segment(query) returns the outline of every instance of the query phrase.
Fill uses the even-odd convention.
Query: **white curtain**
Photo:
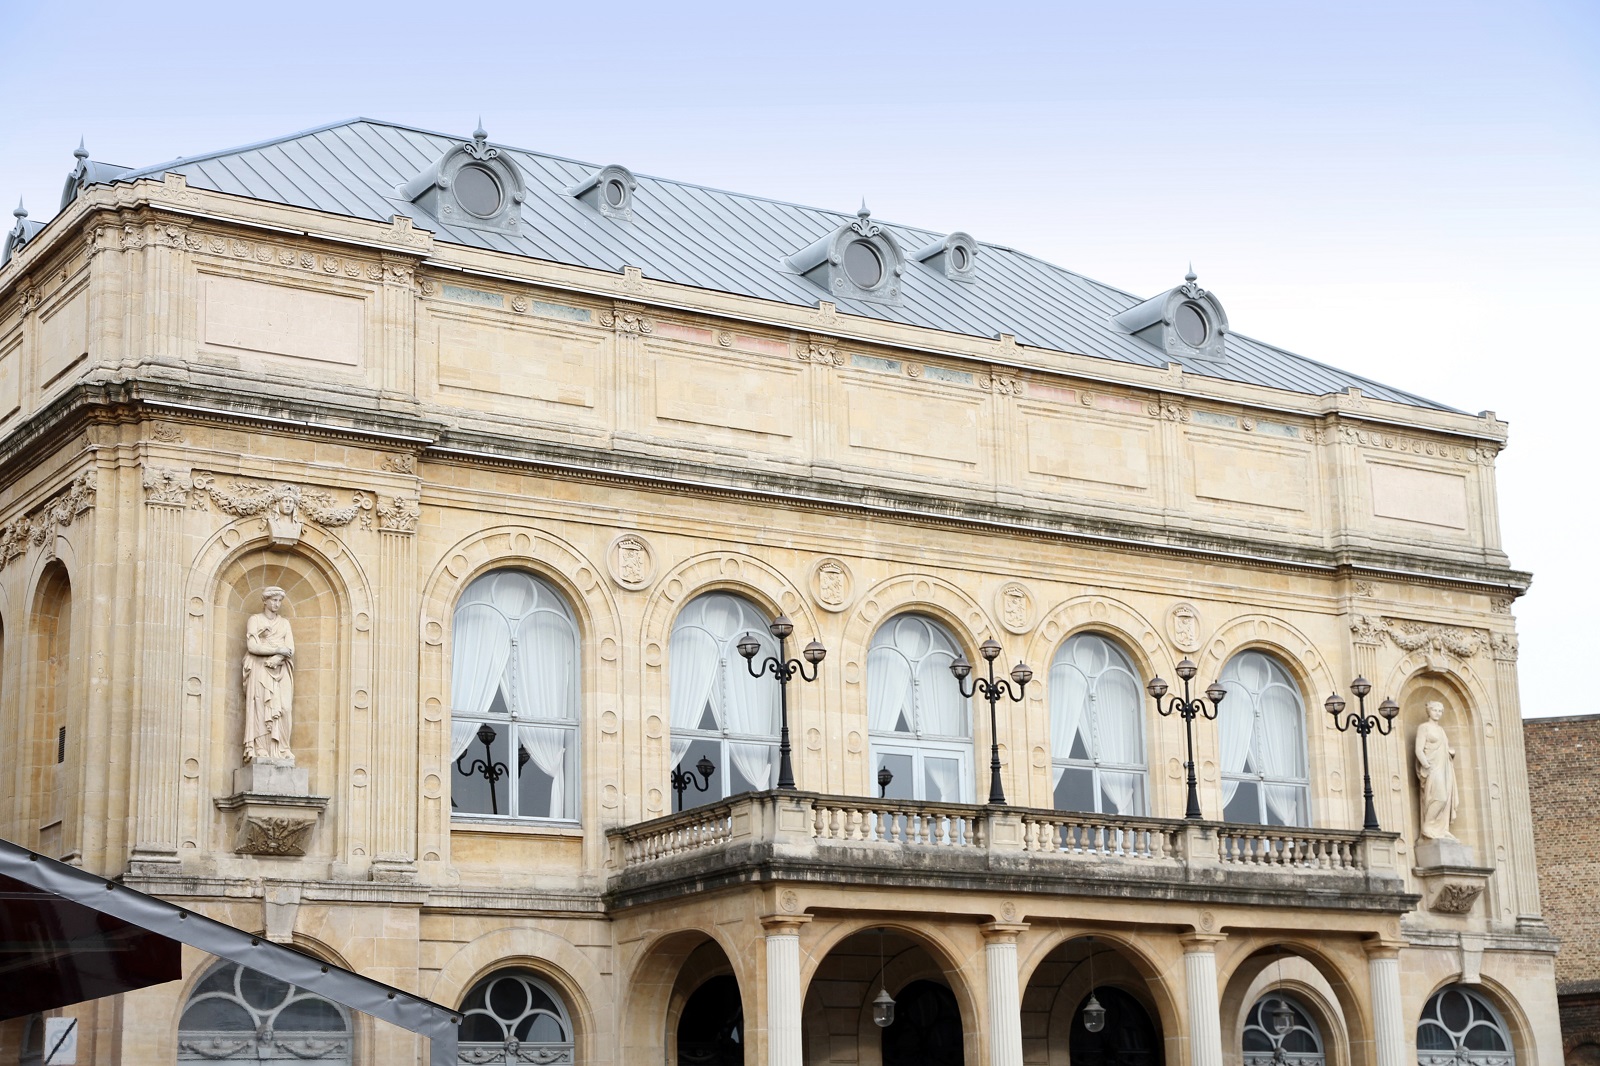
[[[734,647],[725,644],[721,652],[728,673],[725,705],[719,717],[723,728],[728,734],[744,736],[777,736],[780,726],[780,693],[775,678],[765,673],[758,677],[752,676],[749,667]],[[775,779],[777,749],[769,743],[728,742],[728,756],[740,773],[758,789],[771,788]],[[753,660],[758,664],[778,654],[777,641],[764,631],[751,629],[761,646]],[[732,644],[743,637],[733,637]]]
[[[867,658],[867,692],[869,727],[870,732],[891,733],[895,731],[902,712],[910,724],[913,718],[910,702],[912,669],[910,662],[896,648],[879,646],[870,649]]]
[[[1253,696],[1238,680],[1227,676],[1226,670],[1221,683],[1227,694],[1218,711],[1218,727],[1223,778],[1222,783],[1222,804],[1224,808],[1231,802],[1239,787],[1239,781],[1225,775],[1243,773],[1249,755],[1255,724],[1255,710]]]
[[[471,742],[478,723],[457,717],[464,714],[481,715],[487,713],[499,688],[511,652],[511,630],[505,618],[493,607],[481,602],[465,603],[456,610],[453,621],[451,760],[458,758]]]
[[[1119,665],[1110,668],[1097,679],[1091,703],[1099,749],[1098,757],[1101,762],[1123,765],[1144,765],[1141,739],[1140,714],[1142,690],[1129,670]],[[1126,814],[1132,812],[1139,775],[1128,773],[1102,774],[1102,790],[1115,806],[1115,813]]]
[[[963,695],[948,667],[956,655],[953,648],[931,650],[916,666],[916,693],[920,706],[920,725],[923,732],[930,735],[945,737],[967,737],[971,735],[970,725],[969,702]]]
[[[926,797],[926,799],[939,802],[960,802],[960,763],[958,759],[950,757],[939,757],[929,754],[924,757],[924,767],[939,795]]]
[[[1051,746],[1053,758],[1058,760],[1071,758],[1074,743],[1083,725],[1089,690],[1088,680],[1070,659],[1067,646],[1063,646],[1051,668],[1049,680]],[[1052,788],[1058,787],[1066,768],[1058,765],[1053,770]]]
[[[1300,700],[1286,685],[1276,683],[1269,686],[1260,698],[1262,734],[1261,738],[1262,770],[1267,777],[1292,780],[1304,778],[1303,761],[1302,712]],[[1273,815],[1286,825],[1303,825],[1301,809],[1302,789],[1297,785],[1268,783],[1265,787],[1267,806]]]
[[[720,649],[717,642],[706,630],[686,623],[681,617],[671,636],[669,647],[670,669],[669,686],[672,766],[676,767],[688,751],[692,739],[682,732],[698,728],[711,695],[719,663]]]
[[[538,609],[520,619],[517,629],[516,705],[519,719],[576,721],[577,640],[574,625],[565,617],[550,609]],[[549,818],[565,818],[567,789],[566,772],[566,745],[574,735],[571,729],[530,725],[525,722],[519,726],[518,737],[537,767],[552,778]]]

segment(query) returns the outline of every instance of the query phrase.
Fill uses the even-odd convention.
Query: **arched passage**
[[[702,930],[682,930],[656,939],[629,970],[627,998],[619,1013],[622,1025],[621,1062],[657,1062],[669,1066],[739,1066],[747,1060],[753,1063],[755,1050],[744,1023],[744,1014],[757,1010],[748,974],[728,953],[722,941]]]
[[[1055,946],[1033,970],[1021,1001],[1025,1061],[1060,1066],[1096,1066],[1101,1063],[1122,1066],[1160,1066],[1169,1061],[1160,1003],[1140,963],[1115,942],[1098,936],[1077,936]],[[1102,1025],[1090,1030],[1089,1008],[1097,1004],[1104,1012]]]
[[[965,989],[952,987],[949,969],[932,948],[903,930],[876,926],[841,938],[818,965],[808,983],[802,1012],[804,1061],[815,1066],[842,1061],[853,1062],[860,1066],[964,1066],[977,1052],[976,1018],[972,1014]],[[874,1002],[885,991],[894,1002],[894,1020],[886,1027],[874,1021]]]

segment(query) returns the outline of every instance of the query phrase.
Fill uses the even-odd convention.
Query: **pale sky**
[[[864,195],[877,217],[1006,244],[1146,296],[1176,285],[1189,262],[1224,305],[1235,330],[1472,412],[1490,408],[1511,424],[1511,445],[1497,464],[1504,540],[1514,566],[1534,572],[1533,590],[1517,604],[1523,708],[1527,716],[1588,712],[1562,699],[1563,675],[1583,685],[1600,588],[1589,553],[1599,515],[1586,405],[1600,394],[1600,307],[1590,275],[1600,262],[1600,4],[1589,2],[1355,2],[771,4],[310,3],[288,0],[270,6],[5,2],[8,47],[0,67],[0,97],[9,103],[0,145],[0,203],[24,196],[36,220],[53,214],[80,134],[96,159],[137,167],[259,140],[361,114],[465,135],[481,115],[493,141],[826,208],[852,210]]]

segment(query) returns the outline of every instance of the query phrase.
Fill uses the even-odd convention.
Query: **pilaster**
[[[416,877],[417,746],[420,724],[417,705],[418,682],[416,649],[420,646],[419,617],[411,607],[418,599],[415,533],[421,509],[418,499],[405,489],[401,494],[380,497],[376,510],[378,529],[378,579],[374,596],[376,673],[372,703],[375,799],[372,880],[412,880]]]

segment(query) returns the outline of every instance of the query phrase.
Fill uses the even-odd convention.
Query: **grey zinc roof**
[[[410,215],[442,241],[614,272],[633,265],[654,279],[805,307],[832,296],[785,267],[784,260],[856,216],[638,174],[631,222],[604,217],[566,192],[601,167],[525,150],[496,145],[521,168],[527,188],[519,234],[447,225],[398,198],[396,191],[464,138],[367,119],[354,119],[243,147],[174,161],[117,175],[122,182],[177,171],[194,187],[383,222],[396,213]],[[1009,333],[1024,345],[1155,367],[1167,365],[1169,355],[1120,329],[1112,318],[1142,299],[1011,248],[980,242],[976,283],[957,283],[917,263],[907,263],[898,306],[837,298],[839,312],[980,338]],[[1451,411],[1443,405],[1232,332],[1227,334],[1225,360],[1185,365],[1189,373],[1315,395],[1358,388],[1368,396],[1420,407]],[[909,253],[945,235],[875,219]]]

